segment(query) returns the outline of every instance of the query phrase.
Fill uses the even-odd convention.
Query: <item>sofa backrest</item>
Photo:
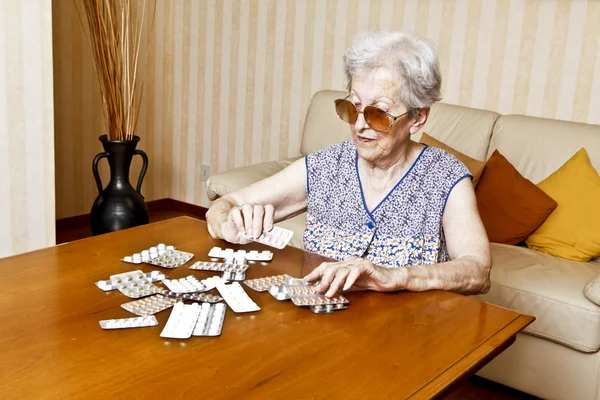
[[[463,153],[479,160],[485,160],[488,150],[494,124],[500,115],[493,112],[440,103],[433,105],[427,124],[412,138],[417,141],[421,138],[421,132],[425,132]],[[350,130],[348,124],[340,120],[335,113],[334,104],[335,99],[346,97],[347,92],[341,91],[324,90],[315,93],[310,104],[305,121],[301,145],[301,154],[305,155],[341,141],[351,139]]]
[[[300,151],[303,156],[314,152],[333,144],[351,139],[351,135],[349,125],[338,118],[335,112],[334,100],[346,97],[348,92],[343,91],[325,90],[314,93],[308,109],[304,124]]]
[[[600,125],[595,125],[516,115],[507,115],[499,118],[495,125],[487,156],[489,158],[496,148],[526,178],[537,184],[558,169],[582,147],[586,148],[592,164],[600,174]]]
[[[421,130],[412,138],[417,141],[420,139],[422,132],[425,132],[458,151],[471,157],[483,161],[486,159],[494,125],[500,115],[494,112],[483,110],[441,103],[437,103],[432,106],[428,120]]]

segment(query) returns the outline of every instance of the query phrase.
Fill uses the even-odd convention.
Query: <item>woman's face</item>
[[[352,134],[359,156],[369,162],[373,162],[390,157],[395,157],[401,147],[407,143],[411,134],[416,132],[421,126],[411,129],[415,124],[415,119],[405,115],[397,120],[389,131],[383,132],[374,130],[365,122],[364,115],[360,113],[355,124],[351,125]],[[395,75],[384,69],[377,69],[371,73],[353,77],[349,100],[361,111],[367,106],[371,105],[379,108],[394,116],[399,116],[408,110],[398,102],[399,94],[402,89],[401,82]]]

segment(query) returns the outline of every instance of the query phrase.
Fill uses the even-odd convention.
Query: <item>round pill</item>
[[[133,258],[130,256],[126,256],[125,258],[124,256],[124,261],[127,262],[133,262]]]
[[[175,247],[171,245],[167,246],[166,245],[166,249],[167,251],[171,251],[175,250]]]

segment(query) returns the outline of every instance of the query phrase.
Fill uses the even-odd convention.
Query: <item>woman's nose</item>
[[[364,113],[360,112],[362,113],[359,113],[356,121],[355,126],[356,131],[360,131],[361,132],[367,129],[369,129],[369,125],[367,124],[365,119],[364,117]]]

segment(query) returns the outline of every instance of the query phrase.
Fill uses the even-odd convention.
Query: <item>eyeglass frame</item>
[[[383,112],[387,115],[393,119],[389,127],[385,130],[380,132],[389,132],[397,121],[400,118],[410,113],[411,111],[410,109],[406,112],[400,115],[396,116],[378,107],[370,105],[363,107],[363,110],[359,110],[354,103],[350,101],[351,104],[353,104],[358,114],[363,114],[364,119],[364,108],[368,107],[372,107],[377,109]],[[343,120],[339,115],[337,111],[337,106],[338,106],[337,102],[340,101],[346,100],[352,95],[350,94],[343,99],[339,99],[333,100],[336,108],[336,114],[340,120],[347,123],[352,124]],[[374,128],[368,123],[365,118],[365,123],[367,123],[373,130]]]

